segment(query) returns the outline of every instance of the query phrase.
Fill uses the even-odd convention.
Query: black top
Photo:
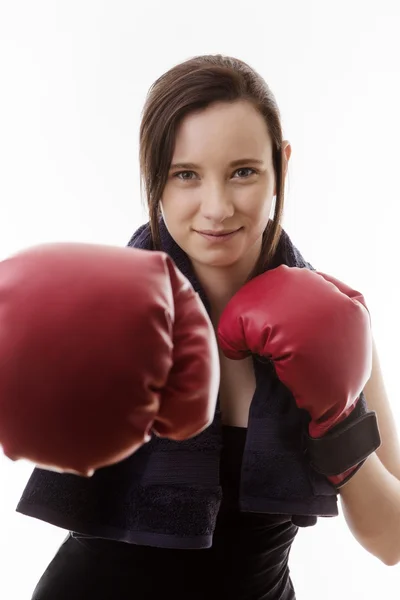
[[[298,529],[288,515],[273,515],[241,512],[238,507],[241,465],[246,437],[246,428],[223,426],[223,444],[220,467],[223,497],[211,548],[195,550],[191,549],[170,549],[136,545],[116,541],[95,539],[74,534],[87,547],[110,555],[118,566],[124,578],[129,572],[129,578],[132,582],[132,597],[153,600],[168,596],[190,600],[222,599],[237,600],[294,600],[295,596],[289,574],[288,559],[291,546]]]
[[[211,549],[204,551],[204,556],[209,552],[216,571],[216,579],[220,581],[222,589],[221,598],[265,600],[293,600],[295,596],[289,574],[288,559],[292,543],[298,530],[288,515],[267,514],[240,512],[238,507],[239,499],[241,465],[246,437],[246,428],[224,426],[220,473],[223,498]]]

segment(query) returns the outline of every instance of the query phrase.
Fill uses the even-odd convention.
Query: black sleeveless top
[[[288,515],[283,515],[241,512],[238,505],[241,467],[247,429],[223,425],[223,443],[220,466],[223,497],[211,548],[205,549],[170,549],[136,545],[115,541],[91,538],[77,534],[72,535],[95,548],[100,548],[114,555],[120,552],[124,554],[124,563],[129,565],[129,577],[133,582],[132,597],[152,600],[171,595],[176,599],[195,600],[221,599],[232,600],[294,600],[295,596],[288,568],[288,559],[292,543],[298,530]]]

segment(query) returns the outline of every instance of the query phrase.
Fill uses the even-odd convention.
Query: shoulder
[[[282,228],[281,233],[275,254],[272,267],[273,268],[284,264],[290,267],[306,268],[311,270],[315,270],[312,264],[306,260],[299,249],[293,242],[286,230]]]
[[[131,237],[127,245],[127,247],[137,248],[150,249],[152,245],[151,236],[151,232],[150,228],[149,223],[145,223],[136,230]]]

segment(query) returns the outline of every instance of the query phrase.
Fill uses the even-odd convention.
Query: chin
[[[245,259],[243,255],[232,257],[232,253],[228,253],[224,256],[205,256],[205,253],[199,253],[190,257],[192,261],[200,265],[216,268],[224,268],[226,269],[231,268],[238,264],[241,260]]]
[[[235,271],[251,273],[260,255],[260,250],[255,244],[247,249],[243,248],[239,249],[237,248],[235,253],[232,249],[221,252],[196,252],[191,256],[191,260],[199,265],[210,268],[231,270]]]

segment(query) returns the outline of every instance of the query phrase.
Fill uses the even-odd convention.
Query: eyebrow
[[[252,158],[240,158],[242,159],[237,159],[228,164],[231,168],[245,163],[257,164],[261,165],[265,163],[263,160]],[[171,164],[170,170],[175,169],[201,169],[200,165],[193,163],[186,163],[180,162]]]

